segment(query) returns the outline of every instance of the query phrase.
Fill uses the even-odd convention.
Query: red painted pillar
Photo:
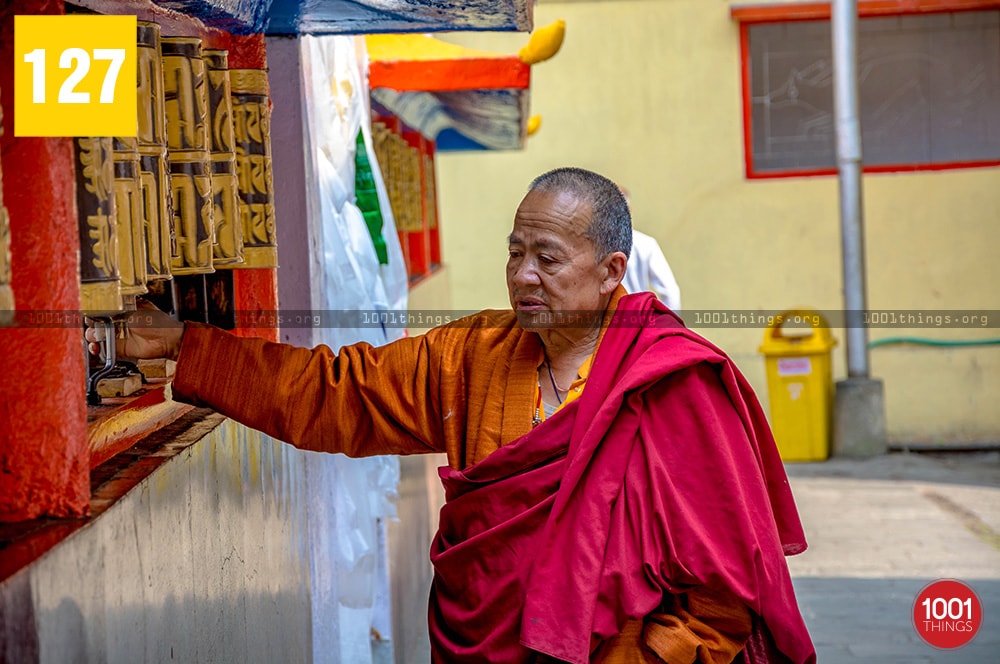
[[[272,319],[278,310],[277,285],[277,270],[272,268],[233,269],[234,309],[246,313],[260,313],[262,320]],[[267,65],[266,58],[266,42],[263,34],[244,36],[233,35],[228,46],[229,52],[229,68],[234,69],[265,69]],[[238,335],[262,337],[272,341],[279,341],[279,331],[276,325],[264,328],[255,328],[237,327],[233,332]],[[291,220],[276,219],[276,223],[291,223]]]
[[[18,14],[64,14],[62,0],[21,0],[0,10],[0,103],[3,107],[3,134],[0,144],[2,157],[3,199],[10,216],[12,282],[20,326],[0,330],[0,521],[11,522],[40,517],[82,515],[88,511],[90,496],[85,397],[86,373],[81,329],[71,324],[63,327],[29,327],[24,324],[41,311],[77,312],[80,308],[79,277],[79,243],[76,214],[72,139],[14,138],[13,15]]]

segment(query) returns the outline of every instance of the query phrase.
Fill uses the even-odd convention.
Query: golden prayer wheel
[[[123,310],[120,287],[114,167],[111,137],[93,138],[74,138],[76,189],[80,243],[81,310],[93,315]]]
[[[204,50],[203,56],[207,71],[208,89],[209,146],[212,169],[212,178],[215,232],[215,243],[213,247],[213,263],[216,267],[231,266],[244,262],[243,236],[238,207],[238,181],[236,173],[231,90],[226,50]]]
[[[171,179],[166,150],[158,146],[145,146],[139,145],[139,169],[142,207],[146,238],[146,280],[170,279],[172,275],[171,270],[172,255],[176,254],[176,239],[173,230],[173,213]]]
[[[199,274],[212,272],[212,249],[213,239],[210,230],[213,211],[211,172],[203,151],[188,152],[170,151],[169,158],[174,225],[177,241],[177,252],[172,261],[171,272],[175,275]]]
[[[233,112],[233,122],[239,195],[239,212],[242,226],[245,262],[241,267],[277,267],[277,255],[273,184],[271,158],[267,71],[254,69],[234,69],[230,71]]]
[[[424,181],[423,185],[424,199],[426,214],[429,229],[436,229],[438,225],[437,212],[436,189],[436,178],[434,160],[429,154],[423,154],[423,165]]]
[[[148,281],[171,278],[171,257],[175,251],[176,240],[174,236],[169,169],[167,159],[166,119],[163,68],[160,53],[161,41],[159,24],[137,21],[137,63],[138,127],[137,138],[140,156],[140,179],[142,207],[146,238],[146,277]]]
[[[137,61],[138,125],[137,138],[140,146],[148,146],[155,145],[166,146],[166,119],[163,64],[160,53],[161,43],[160,26],[152,22],[137,21]]]
[[[9,217],[6,209],[3,204],[2,187],[2,168],[0,168],[0,326],[8,326],[13,323],[14,311],[14,297],[11,285],[12,277],[10,263],[11,263]],[[2,107],[0,107],[0,134],[2,134]]]
[[[420,168],[421,163],[419,150],[404,140],[406,151],[408,207],[409,219],[411,226],[409,230],[421,232],[423,223],[422,218],[423,201],[421,191],[422,182]]]
[[[393,158],[397,167],[394,173],[397,180],[396,185],[399,193],[397,197],[399,208],[394,210],[398,222],[397,226],[399,230],[411,232],[420,231],[422,227],[421,214],[422,201],[420,191],[420,162],[418,150],[409,145],[406,140],[397,134],[392,134],[392,141],[395,147]]]
[[[112,139],[114,170],[114,188],[117,224],[119,271],[121,283],[121,295],[126,296],[134,296],[146,293],[146,233],[141,196],[140,171],[140,157],[136,139],[131,137],[116,137]]]
[[[205,66],[202,56],[201,39],[184,37],[165,37],[160,40],[164,80],[167,143],[173,212],[173,225],[176,238],[176,253],[172,255],[171,274],[178,275],[209,273],[213,271],[212,248],[214,241],[214,205],[212,199],[211,168],[208,137],[208,97]]]

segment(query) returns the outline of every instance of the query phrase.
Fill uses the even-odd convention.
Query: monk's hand
[[[184,331],[184,324],[172,318],[147,301],[140,299],[137,302],[137,309],[127,317],[116,338],[116,354],[120,357],[135,359],[155,359],[160,358],[177,359]],[[89,320],[84,334],[91,354],[97,355],[101,353],[107,326],[94,324]]]

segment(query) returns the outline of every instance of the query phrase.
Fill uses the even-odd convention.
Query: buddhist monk
[[[444,663],[608,662],[813,662],[816,655],[797,606],[784,556],[802,551],[806,544],[786,477],[762,411],[746,380],[724,353],[691,331],[650,293],[626,295],[622,286],[633,234],[627,203],[613,181],[579,168],[559,168],[536,178],[517,209],[508,242],[506,277],[511,310],[487,311],[378,348],[362,343],[333,352],[322,345],[312,350],[235,336],[207,325],[166,321],[131,331],[124,353],[133,357],[176,357],[174,398],[209,407],[298,448],[356,456],[445,452],[449,465],[440,471],[447,498],[430,554],[435,571],[429,612],[432,659]]]

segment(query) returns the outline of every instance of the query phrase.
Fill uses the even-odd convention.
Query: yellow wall
[[[541,26],[562,17],[568,26],[561,53],[532,69],[531,112],[542,115],[542,127],[521,153],[439,153],[439,184],[443,246],[454,306],[459,309],[508,306],[504,284],[505,238],[515,209],[532,176],[564,164],[590,168],[626,185],[631,192],[635,225],[658,238],[680,283],[688,324],[730,352],[767,404],[763,358],[756,352],[764,332],[758,328],[699,328],[693,321],[696,310],[776,310],[803,304],[831,311],[842,308],[839,219],[836,177],[748,181],[744,176],[742,116],[738,26],[729,16],[730,2],[719,0],[651,0],[604,2],[544,2],[535,8],[535,24]],[[1000,260],[1000,168],[869,176],[864,181],[870,309],[993,309],[992,318],[1000,319]],[[1000,345],[970,348],[888,347],[872,349],[872,375],[884,381],[891,442],[1000,442]],[[904,335],[945,339],[1000,338],[1000,320],[985,329],[871,329],[872,339]],[[528,38],[522,34],[449,34],[444,39],[488,50],[515,52]],[[844,330],[835,330],[834,377],[844,378]]]

